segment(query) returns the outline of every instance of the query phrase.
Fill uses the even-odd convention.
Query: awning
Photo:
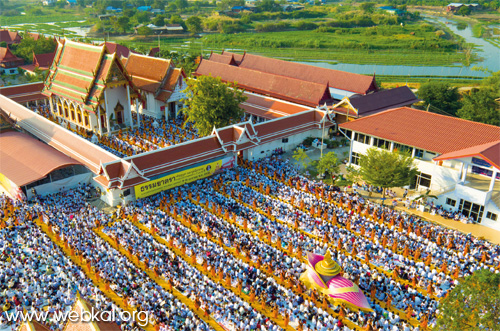
[[[9,179],[19,187],[32,183],[43,178],[53,171],[67,166],[81,164],[55,149],[24,133],[12,131],[4,133],[0,134],[0,173]]]

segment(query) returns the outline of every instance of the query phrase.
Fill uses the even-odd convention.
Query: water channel
[[[429,17],[425,18],[430,21],[437,21],[446,24],[449,29],[454,33],[464,38],[467,42],[478,46],[474,49],[474,53],[482,60],[469,66],[464,66],[460,64],[455,64],[455,66],[418,66],[396,65],[369,65],[341,63],[336,64],[321,62],[298,62],[326,68],[361,74],[371,74],[414,77],[419,76],[426,76],[450,78],[469,77],[481,78],[489,76],[490,74],[481,70],[477,70],[478,67],[484,68],[490,71],[495,72],[500,70],[500,49],[482,38],[477,38],[473,36],[471,25],[468,24],[464,30],[457,29],[457,22],[444,17]]]

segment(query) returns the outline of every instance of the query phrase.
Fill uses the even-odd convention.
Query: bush
[[[296,28],[299,30],[313,30],[318,28],[318,25],[312,22],[303,21],[299,21],[296,25]]]
[[[140,35],[148,36],[152,34],[153,32],[154,31],[150,28],[146,26],[143,26],[137,29],[137,33]]]
[[[20,14],[19,11],[13,9],[9,10],[3,11],[2,16],[16,16]]]
[[[269,32],[284,31],[290,28],[290,24],[285,22],[280,22],[276,23],[272,23],[256,24],[255,28],[257,32]]]
[[[317,138],[311,137],[309,137],[305,139],[302,144],[305,146],[311,146],[313,141]]]

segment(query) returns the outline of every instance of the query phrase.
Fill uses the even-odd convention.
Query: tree
[[[362,180],[360,169],[351,165],[350,165],[346,167],[345,177],[344,180],[347,185],[350,185],[356,182],[356,183]]]
[[[372,13],[374,11],[375,7],[375,3],[373,2],[364,2],[360,4],[361,11],[362,10],[366,13]]]
[[[265,12],[269,12],[280,11],[282,7],[273,0],[261,0],[257,5],[257,7],[260,11]]]
[[[243,6],[245,5],[245,1],[243,0],[222,0],[217,4],[217,8],[221,10],[228,10],[235,6]]]
[[[244,112],[239,105],[246,100],[242,90],[238,89],[236,84],[227,83],[223,83],[220,77],[205,76],[201,76],[196,79],[190,79],[187,81],[186,98],[181,101],[187,106],[188,120],[194,123],[199,132],[202,136],[209,135],[214,127],[219,128],[229,125],[235,122],[239,122]]]
[[[428,110],[432,111],[436,108],[455,116],[457,110],[461,107],[460,100],[460,95],[457,87],[451,87],[448,83],[442,82],[430,81],[430,82],[422,84],[418,91],[418,96],[425,101],[425,106],[431,105]]]
[[[304,169],[306,169],[310,161],[311,161],[309,157],[302,148],[298,148],[293,152],[293,156],[292,157],[299,163],[299,167],[301,164]]]
[[[319,160],[315,162],[316,170],[317,168],[318,173],[323,174],[327,172],[332,176],[337,173],[338,173],[339,169],[339,161],[335,152],[329,152],[324,155]]]
[[[28,62],[33,62],[33,53],[37,54],[41,54],[54,52],[57,46],[57,42],[52,38],[48,38],[41,36],[38,40],[34,40],[30,35],[26,34],[23,37],[23,38],[19,44],[11,45],[11,49],[14,55],[22,58]]]
[[[500,126],[500,108],[495,100],[496,96],[493,89],[486,88],[473,89],[468,93],[464,94],[462,101],[463,106],[457,111],[457,115],[461,118],[468,120],[494,125]]]
[[[163,15],[156,15],[158,16],[154,17],[152,21],[155,26],[161,27],[165,25],[165,16]]]
[[[137,11],[132,18],[136,20],[139,23],[146,23],[150,21],[150,15],[148,12],[142,11]]]
[[[143,26],[137,29],[137,34],[147,36],[151,35],[153,32],[154,31],[150,28],[146,26]]]
[[[367,150],[366,155],[361,155],[360,160],[360,174],[363,180],[372,185],[382,187],[383,189],[383,197],[385,197],[385,190],[388,188],[405,186],[409,184],[411,179],[415,177],[417,170],[412,157],[405,153],[392,152],[375,148],[371,148]]]
[[[438,317],[436,329],[441,330],[497,330],[500,323],[500,274],[491,273],[488,269],[475,270],[473,274],[460,281],[458,285],[449,292],[449,295],[442,300],[439,306],[441,313]]]
[[[186,0],[175,0],[174,3],[177,9],[180,11],[183,9],[188,7],[189,5],[188,1]]]
[[[124,33],[129,29],[130,25],[130,20],[127,16],[115,17],[115,16],[110,18],[111,23],[113,28],[116,33]]]
[[[196,16],[190,16],[186,21],[186,25],[189,31],[194,34],[197,33],[199,33],[203,31],[202,24],[200,17]]]
[[[470,7],[468,6],[462,5],[457,12],[457,14],[462,16],[466,16],[470,15],[471,11]]]

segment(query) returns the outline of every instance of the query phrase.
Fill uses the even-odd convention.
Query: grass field
[[[370,64],[430,65],[441,65],[450,66],[463,63],[467,57],[459,51],[461,47],[458,41],[451,40],[451,36],[447,35],[443,38],[437,38],[433,30],[416,25],[404,27],[396,26],[386,26],[366,29],[339,29],[334,32],[296,31],[258,33],[245,33],[228,35],[216,34],[205,36],[196,43],[205,50],[216,50],[227,49],[244,50],[272,57],[287,58],[292,58],[299,61],[312,61],[316,60],[347,63]]]

